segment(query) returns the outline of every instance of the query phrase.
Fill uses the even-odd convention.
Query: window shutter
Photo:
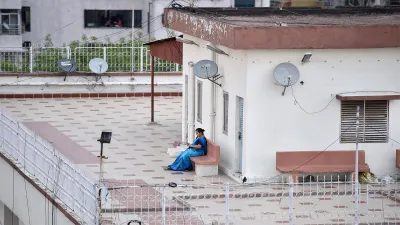
[[[377,101],[341,101],[341,143],[356,143],[356,123],[357,119],[356,114],[357,110],[357,106],[360,106],[359,117],[359,127],[358,132],[359,140],[358,138],[359,143],[382,143],[387,142],[388,138],[388,101],[384,100]]]

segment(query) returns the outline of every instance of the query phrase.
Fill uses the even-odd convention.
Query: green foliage
[[[69,57],[76,61],[78,66],[78,71],[83,72],[90,72],[88,65],[89,61],[94,58],[105,58],[109,66],[108,72],[128,72],[141,70],[146,71],[150,71],[150,59],[147,55],[148,46],[143,46],[144,40],[142,38],[142,34],[139,33],[133,42],[134,47],[132,51],[132,40],[129,38],[122,38],[117,42],[113,44],[109,38],[102,39],[104,42],[92,35],[89,39],[84,33],[80,40],[76,40],[69,43],[69,45],[64,44],[63,48],[54,47],[50,33],[46,36],[43,47],[33,49],[33,72],[58,72],[57,63],[60,59]],[[0,72],[29,72],[29,54],[25,54],[22,58],[21,62],[16,63],[0,62]],[[161,59],[156,59],[155,68],[156,71],[176,71],[175,64],[169,62]],[[141,62],[143,63],[143,68],[140,68]],[[142,45],[144,49],[137,47]],[[68,52],[68,46],[71,51]],[[131,57],[133,52],[134,58]]]

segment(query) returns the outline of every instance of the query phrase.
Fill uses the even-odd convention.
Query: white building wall
[[[46,221],[51,221],[52,214],[51,211],[52,210],[51,203],[33,186],[28,182],[16,171],[13,172],[13,168],[2,158],[0,158],[0,180],[2,181],[0,187],[0,202],[4,203],[9,209],[13,209],[14,214],[19,217],[19,225],[28,224],[46,224]],[[72,225],[73,223],[61,212],[55,207],[55,223],[61,225]],[[0,213],[3,218],[0,218],[0,222],[4,222],[4,213]],[[46,208],[49,210],[46,214]],[[28,206],[30,210],[26,210]],[[0,211],[2,207],[4,209],[5,208],[0,206]]]
[[[311,50],[312,54],[311,62],[302,65],[301,60],[306,50],[291,50],[249,51],[248,62],[247,101],[249,108],[246,117],[247,121],[246,152],[246,172],[250,175],[258,175],[271,176],[277,174],[275,167],[275,151],[313,150],[321,151],[340,137],[340,101],[335,99],[326,110],[317,114],[308,114],[302,111],[295,102],[290,87],[286,92],[285,96],[280,95],[284,88],[274,84],[273,71],[276,65],[283,62],[290,62],[296,65],[300,72],[300,81],[304,81],[304,86],[299,83],[293,86],[293,92],[298,101],[306,111],[311,112],[322,110],[336,94],[344,92],[365,91],[400,91],[400,67],[399,58],[400,48],[382,49]],[[391,140],[387,143],[377,144],[359,144],[360,149],[366,150],[366,161],[370,165],[371,171],[377,174],[387,174],[399,172],[395,167],[395,149],[400,146]],[[400,127],[396,125],[400,120],[400,101],[390,101],[389,110],[389,136],[394,139],[400,140]],[[355,150],[355,144],[342,144],[338,141],[327,150]]]
[[[21,9],[21,0],[1,0],[0,5],[0,9]]]
[[[236,150],[238,129],[238,125],[236,117],[237,101],[236,97],[239,96],[245,99],[245,115],[247,109],[246,97],[247,51],[239,51],[226,48],[222,46],[217,47],[221,49],[231,56],[217,55],[216,61],[219,67],[219,72],[223,77],[217,81],[222,87],[217,86],[215,94],[216,100],[216,110],[214,140],[217,144],[221,146],[221,165],[220,169],[227,173],[233,173],[238,171],[238,153]],[[206,41],[185,35],[185,39],[189,39],[195,41],[199,46],[184,44],[183,65],[184,73],[188,75],[188,61],[197,62],[206,59],[211,60],[211,51],[206,48],[207,43]],[[205,135],[209,135],[210,119],[209,113],[212,106],[210,100],[210,90],[212,83],[207,80],[199,80],[203,82],[202,122],[197,122],[197,88],[196,91],[196,104],[195,117],[196,119],[195,128],[200,127],[206,130]],[[223,91],[229,92],[229,115],[228,134],[223,134]],[[244,132],[245,138],[247,132]],[[198,80],[196,77],[196,85]],[[246,123],[244,128],[246,131]]]
[[[22,47],[22,36],[20,35],[15,35],[1,34],[1,31],[0,33],[0,51],[13,51],[13,50],[8,48],[15,47]],[[0,0],[0,10],[3,9],[15,9],[20,10],[22,6],[21,1],[22,0]],[[1,23],[0,26],[2,26]]]
[[[161,17],[164,12],[164,8],[172,2],[168,0],[159,0],[155,1],[147,0],[116,0],[112,1],[106,0],[90,0],[80,1],[58,0],[22,0],[22,6],[27,6],[31,7],[31,32],[25,32],[23,35],[23,41],[30,41],[34,44],[44,39],[47,34],[52,34],[52,39],[54,44],[59,45],[76,40],[80,40],[84,33],[88,37],[94,36],[97,37],[104,37],[102,40],[105,41],[105,35],[109,36],[112,42],[118,41],[122,36],[129,40],[131,28],[84,28],[84,9],[115,10],[142,10],[142,28],[135,28],[134,32],[137,36],[140,32],[146,41],[151,37],[158,39],[166,38],[170,35],[163,26]],[[196,1],[196,6],[201,7],[227,7],[231,5],[230,0],[215,0],[213,1]],[[148,15],[149,9],[151,18],[150,29],[150,34],[148,31]],[[18,10],[21,8],[21,1],[17,1],[19,4]],[[183,3],[183,5],[188,5],[189,1]]]
[[[243,160],[243,174],[247,176],[256,176],[269,177],[279,174],[276,170],[276,151],[323,150],[340,136],[340,101],[335,99],[331,103],[323,112],[315,114],[308,114],[300,109],[295,102],[290,87],[286,91],[286,95],[282,96],[283,87],[275,84],[273,73],[274,67],[283,62],[290,62],[296,65],[300,72],[300,81],[305,81],[303,86],[299,82],[293,86],[294,95],[303,108],[309,112],[321,111],[338,93],[360,91],[400,91],[400,64],[399,60],[400,48],[374,49],[318,50],[263,50],[239,51],[217,46],[229,54],[229,57],[222,55],[217,55],[217,62],[220,72],[224,77],[219,81],[223,86],[217,88],[217,95],[215,142],[221,146],[221,167],[224,171],[229,173],[237,171],[238,164],[236,151],[238,126],[236,117],[237,111],[236,95],[244,98],[244,137]],[[395,166],[395,149],[400,146],[390,139],[388,143],[379,143],[359,144],[360,149],[366,150],[366,160],[374,174],[391,174],[399,172]],[[203,59],[211,59],[210,50],[206,49],[207,42],[185,35],[186,39],[194,40],[200,47],[184,44],[184,70],[187,75],[187,62],[191,61],[196,62]],[[400,129],[397,125],[400,121],[400,101],[392,100],[389,106],[389,136],[400,142]],[[209,126],[209,108],[210,81],[203,81],[203,116],[202,123],[196,122],[196,127],[202,127],[207,130]],[[222,130],[223,116],[223,91],[227,91],[229,95],[229,128],[228,135],[223,134]],[[342,144],[338,140],[327,150],[355,150],[355,144]],[[311,62],[302,64],[301,60],[306,52],[312,52]]]
[[[49,32],[52,36],[53,43],[59,45],[70,42],[74,40],[80,40],[83,34],[87,35],[88,38],[92,36],[99,37],[110,35],[111,41],[116,41],[123,37],[129,36],[126,39],[130,39],[131,28],[84,28],[84,10],[132,10],[133,8],[137,10],[143,10],[142,15],[142,22],[147,21],[147,6],[143,0],[134,0],[136,1],[126,0],[111,1],[105,0],[87,0],[83,1],[51,0],[23,0],[23,6],[31,6],[31,32],[26,32],[23,36],[25,41],[32,41],[33,44],[43,39]],[[135,28],[135,34],[142,31],[142,29]]]

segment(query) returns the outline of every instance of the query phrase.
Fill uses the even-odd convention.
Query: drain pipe
[[[194,63],[192,62],[188,62],[189,68],[188,87],[188,105],[189,103],[188,112],[188,127],[187,125],[188,133],[188,139],[191,140],[195,138],[194,132],[195,128],[195,78],[193,70]]]
[[[182,102],[182,143],[184,144],[188,142],[188,119],[188,97],[188,76],[184,73],[183,72],[184,83],[183,81],[182,90],[182,97],[183,95]]]
[[[215,87],[216,85],[214,83],[210,82],[210,100],[209,102],[211,103],[210,107],[209,116],[210,120],[209,127],[209,132],[208,136],[210,140],[214,142],[215,137],[214,132],[215,134],[215,101],[216,103],[215,98]],[[215,62],[216,62],[216,53],[212,51],[211,52],[211,60]]]

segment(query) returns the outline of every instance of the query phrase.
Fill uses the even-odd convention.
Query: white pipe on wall
[[[194,63],[192,62],[188,62],[189,68],[188,87],[188,105],[189,103],[188,112],[188,139],[191,140],[195,138],[194,132],[195,128],[195,78],[193,70]]]
[[[211,82],[210,83],[210,104],[211,104],[209,108],[210,108],[209,114],[210,120],[208,132],[208,136],[211,141],[214,141],[215,135],[215,96],[216,98],[215,91],[215,84]],[[211,60],[215,62],[216,62],[216,53],[212,51],[210,51],[211,53]]]
[[[184,73],[183,72],[183,77],[182,94],[183,98],[182,99],[182,143],[186,143],[188,142],[187,138],[188,126],[187,122],[188,118],[188,114],[187,101],[188,96],[187,92],[188,86],[188,78],[186,74]]]

